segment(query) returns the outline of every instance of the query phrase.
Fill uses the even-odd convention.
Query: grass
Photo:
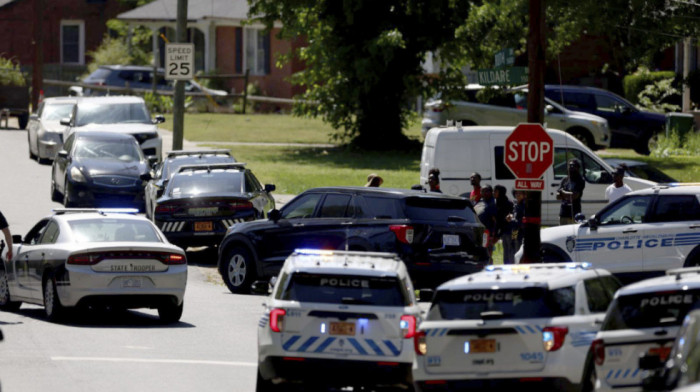
[[[644,162],[659,169],[672,177],[677,179],[682,182],[700,182],[700,157],[696,156],[655,157],[640,155],[631,150],[617,149],[610,149],[600,153],[601,157],[606,158],[632,159]]]

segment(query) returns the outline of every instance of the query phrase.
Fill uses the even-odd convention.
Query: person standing
[[[383,180],[380,176],[375,173],[373,173],[369,175],[367,179],[367,184],[366,182],[365,187],[379,187],[383,184]]]
[[[9,262],[12,258],[13,254],[13,247],[12,236],[7,221],[1,211],[0,213],[0,230],[3,232],[7,249],[6,257]]]
[[[581,212],[581,199],[585,186],[585,180],[581,174],[581,165],[579,160],[574,158],[569,161],[568,166],[568,176],[562,181],[557,193],[557,200],[561,200],[560,215],[560,225],[573,224],[575,215]]]
[[[495,243],[497,239],[496,236],[496,226],[497,208],[495,200],[493,197],[493,189],[489,184],[481,188],[481,197],[478,203],[474,207],[476,213],[479,219],[486,229],[484,234],[487,238],[486,247],[491,261],[492,263],[492,255]]]
[[[625,185],[623,181],[625,170],[624,166],[618,166],[613,173],[613,184],[607,187],[605,193],[605,197],[609,204],[611,203],[619,198],[632,191],[632,190],[626,183]]]
[[[523,191],[513,190],[514,203],[513,214],[507,216],[507,220],[510,222],[512,229],[511,236],[514,242],[515,253],[522,246],[524,235],[524,226],[523,221],[525,214],[525,207],[526,193]]]
[[[429,171],[428,179],[429,191],[432,192],[442,193],[440,189],[440,178],[439,180],[440,171],[438,168],[434,168]]]
[[[480,183],[481,179],[481,175],[475,172],[470,175],[470,182],[473,188],[471,192],[469,197],[474,205],[480,201],[481,197],[481,187]]]
[[[501,185],[496,185],[494,188],[494,196],[497,209],[496,224],[496,242],[500,240],[502,242],[503,250],[503,264],[513,264],[516,250],[515,245],[515,241],[512,237],[512,226],[507,217],[512,214],[514,205],[507,197],[507,191],[505,187]]]

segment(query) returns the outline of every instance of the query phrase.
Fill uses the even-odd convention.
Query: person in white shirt
[[[605,194],[606,200],[611,203],[626,194],[633,190],[627,185],[623,183],[625,169],[622,165],[616,168],[613,174],[613,178],[614,182],[606,189]]]

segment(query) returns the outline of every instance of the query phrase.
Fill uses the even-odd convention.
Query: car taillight
[[[400,320],[400,327],[402,334],[404,338],[411,338],[415,336],[416,332],[416,320],[415,316],[409,315],[403,315]]]
[[[282,332],[284,325],[284,318],[286,314],[286,310],[284,309],[275,308],[270,311],[269,322],[270,327],[273,332]]]
[[[163,260],[161,261],[165,264],[170,265],[177,265],[186,264],[186,257],[180,254],[165,254]]]
[[[238,201],[230,202],[228,203],[231,208],[235,210],[246,209],[252,209],[254,205],[250,202],[241,200],[242,201]]]
[[[175,212],[177,210],[177,206],[171,205],[157,205],[155,209],[155,213],[166,214]]]
[[[389,228],[396,236],[399,241],[406,244],[412,244],[414,235],[414,230],[413,226],[407,225],[390,225]]]
[[[80,265],[93,265],[99,262],[102,258],[102,255],[96,254],[84,253],[86,254],[77,254],[69,256],[66,262],[67,264]]]
[[[544,349],[549,352],[558,350],[564,343],[565,337],[568,333],[568,327],[545,327],[543,330],[543,341]]]
[[[427,347],[426,336],[424,331],[417,331],[414,335],[414,350],[417,355],[423,355],[427,354]]]
[[[599,366],[603,365],[605,358],[605,347],[603,339],[595,339],[592,344],[591,349],[593,353],[595,364]]]

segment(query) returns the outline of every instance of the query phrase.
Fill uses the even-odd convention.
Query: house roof
[[[249,7],[247,0],[189,0],[188,5],[187,20],[192,21],[211,19],[228,20],[247,20]],[[157,0],[148,4],[120,14],[116,18],[125,21],[140,21],[144,22],[151,21],[176,21],[177,13],[177,0]],[[4,2],[9,0],[0,0],[0,5]]]

